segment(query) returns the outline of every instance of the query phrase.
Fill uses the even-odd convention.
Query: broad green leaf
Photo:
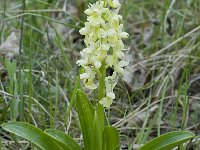
[[[152,140],[140,148],[140,150],[169,150],[178,146],[181,144],[182,144],[193,138],[195,135],[196,134],[186,131],[176,131],[168,133],[167,133],[160,136]]]
[[[84,146],[85,150],[91,150],[91,142],[93,135],[92,128],[93,130],[93,122],[92,122],[94,119],[94,109],[91,103],[87,97],[82,91],[78,90],[77,91],[77,98],[76,105],[80,122],[82,132],[83,136]]]
[[[92,150],[96,149],[94,150],[102,150],[102,133],[100,127],[100,125],[97,113],[95,112],[94,116],[93,127],[93,132],[92,130],[93,135],[91,143],[92,149]]]
[[[56,142],[52,137],[45,133],[40,129],[34,126],[27,123],[21,122],[11,122],[9,123],[5,123],[2,125],[3,129],[15,134],[27,140],[28,140],[36,145],[43,150],[49,150],[53,149],[58,150],[62,150],[62,149]]]
[[[53,129],[46,129],[45,132],[46,133],[54,138],[58,143],[61,147],[63,147],[64,150],[82,150],[82,149],[78,143],[71,137],[65,133],[61,131]]]
[[[103,137],[103,150],[120,150],[120,143],[119,134],[116,128],[115,128],[111,126],[108,126],[104,128]]]

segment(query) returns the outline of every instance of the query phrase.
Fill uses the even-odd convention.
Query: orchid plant
[[[94,133],[98,132],[99,138],[99,143],[97,144],[99,149],[120,149],[118,130],[113,127],[109,125],[109,120],[105,118],[104,108],[109,108],[115,98],[115,95],[113,91],[117,83],[120,76],[123,75],[124,71],[123,67],[127,66],[129,64],[124,59],[124,55],[123,51],[125,50],[124,45],[122,39],[128,37],[128,33],[123,31],[123,24],[119,23],[122,19],[122,16],[118,14],[120,9],[121,5],[118,0],[109,0],[107,1],[98,1],[94,4],[90,4],[88,9],[84,11],[87,16],[87,21],[82,29],[79,30],[80,34],[85,36],[84,42],[86,46],[81,52],[81,59],[77,61],[77,64],[83,67],[84,72],[80,75],[80,79],[83,80],[85,86],[92,90],[98,88],[98,100],[97,107],[93,107],[95,112],[92,114],[96,121],[94,119],[93,123],[97,123],[100,127],[96,126]],[[114,71],[112,75],[106,77],[106,70],[109,68],[113,68]],[[107,143],[105,147],[105,137],[109,141],[113,141],[114,145],[110,148],[111,143]],[[109,133],[114,132],[111,136],[103,136],[107,132]],[[82,131],[86,126],[81,123]],[[90,139],[90,135],[87,139],[86,135],[84,141]],[[80,101],[83,101],[82,97],[80,97]],[[87,146],[91,147],[92,144]],[[79,115],[80,116],[82,112],[80,112]],[[84,142],[85,146],[87,144]],[[84,139],[84,133],[83,136]],[[92,142],[92,136],[91,139]]]

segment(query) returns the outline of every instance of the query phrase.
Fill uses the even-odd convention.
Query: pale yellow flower
[[[118,81],[118,76],[116,72],[114,72],[112,76],[109,76],[105,78],[106,92],[106,97],[101,100],[100,99],[100,104],[104,105],[102,106],[108,108],[109,108],[113,101],[114,98],[115,100],[115,95],[113,91],[115,86],[116,86],[116,85]]]
[[[113,101],[114,100],[109,97],[104,97],[106,98],[101,98],[103,99],[99,102],[102,106],[103,104],[103,107],[109,108]]]
[[[119,8],[121,5],[118,0],[108,0],[108,4],[112,7],[115,8]]]
[[[97,87],[94,83],[94,81],[93,81],[95,78],[95,73],[90,67],[86,66],[84,66],[85,73],[81,74],[80,75],[80,79],[83,80],[84,83],[86,87],[88,87],[90,89],[96,89]]]

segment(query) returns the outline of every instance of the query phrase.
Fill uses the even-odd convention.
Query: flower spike
[[[102,62],[105,61],[106,63],[106,70],[109,66],[114,69],[114,73],[110,76],[105,77],[105,82],[106,96],[100,100],[100,104],[101,104],[105,107],[109,108],[115,98],[115,94],[114,94],[113,90],[117,83],[120,75],[123,75],[124,71],[123,67],[127,66],[129,64],[124,60],[124,45],[122,39],[128,37],[128,33],[123,31],[123,24],[120,24],[120,20],[122,20],[122,16],[118,14],[121,5],[118,0],[111,0],[103,1],[101,0],[87,6],[90,7],[83,12],[87,15],[87,22],[85,23],[85,27],[79,30],[80,34],[85,36],[84,42],[86,46],[81,52],[81,59],[76,63],[84,68],[84,73],[80,75],[81,80],[83,80],[85,86],[91,89],[97,89],[97,81],[95,80],[97,76],[97,72],[94,70],[98,70],[102,66]]]

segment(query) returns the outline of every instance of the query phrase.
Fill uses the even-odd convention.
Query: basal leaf
[[[97,113],[95,112],[94,116],[93,127],[93,132],[92,130],[93,135],[91,143],[92,149],[92,150],[96,149],[94,150],[102,150],[102,133],[100,128],[100,124]]]
[[[11,122],[9,123],[5,123],[2,125],[3,129],[15,134],[16,135],[21,137],[33,143],[43,150],[49,150],[53,149],[58,150],[62,150],[62,149],[56,142],[52,137],[45,133],[40,129],[34,126],[27,123],[21,122]]]
[[[111,126],[108,126],[104,128],[103,137],[103,150],[120,150],[120,143],[119,134],[116,128],[115,128]]]
[[[167,133],[160,136],[152,140],[140,148],[140,150],[169,150],[178,146],[181,144],[182,144],[193,138],[195,135],[195,134],[190,132],[184,131],[175,131],[173,132]]]
[[[91,150],[91,143],[93,135],[92,129],[93,129],[94,112],[94,109],[91,103],[87,97],[82,91],[78,90],[77,91],[77,97],[76,105],[80,122],[81,126],[82,134],[83,134],[84,146],[85,150]]]
[[[65,133],[61,131],[53,129],[49,129],[45,130],[46,133],[54,138],[56,139],[54,140],[57,140],[59,145],[62,147],[63,147],[64,150],[82,150],[82,149],[78,143],[71,137]]]

